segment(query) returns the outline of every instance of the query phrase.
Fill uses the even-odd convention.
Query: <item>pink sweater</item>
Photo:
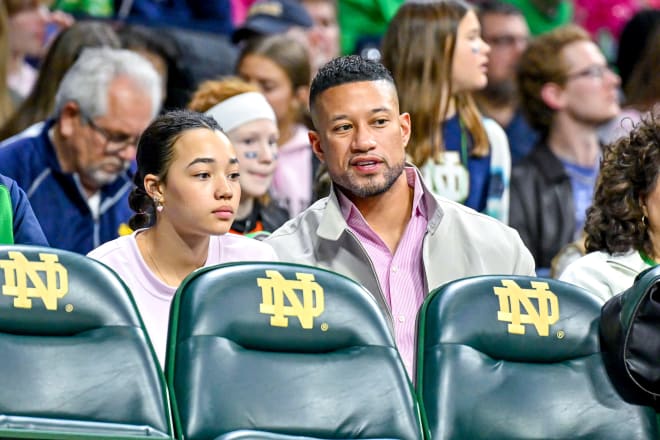
[[[135,236],[143,230],[138,230],[132,234],[118,238],[106,243],[91,251],[88,256],[102,262],[114,270],[129,288],[132,293],[148,334],[161,364],[164,368],[170,307],[177,287],[166,285],[151,272],[139,251]],[[204,267],[222,263],[242,261],[278,261],[277,257],[271,246],[263,242],[235,234],[225,234],[220,236],[212,236],[210,241],[208,257]]]

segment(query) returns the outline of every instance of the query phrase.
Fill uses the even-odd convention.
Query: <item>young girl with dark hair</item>
[[[277,260],[276,254],[268,244],[235,234],[227,234],[234,219],[240,198],[239,165],[233,146],[213,118],[194,112],[180,110],[167,113],[155,119],[140,137],[137,152],[136,186],[129,199],[130,206],[136,213],[128,223],[135,232],[106,243],[87,254],[114,269],[131,290],[160,361],[164,364],[170,304],[176,289],[186,276],[200,267],[242,260]]]
[[[236,77],[228,77],[221,80],[211,80],[203,82],[195,92],[189,104],[191,110],[202,112],[212,117],[217,121],[233,144],[241,164],[241,197],[231,232],[247,235],[260,239],[264,238],[288,220],[289,212],[272,201],[268,193],[277,164],[279,133],[275,113],[263,94],[259,93],[259,88]]]

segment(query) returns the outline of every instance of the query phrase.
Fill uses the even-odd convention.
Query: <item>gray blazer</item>
[[[432,195],[422,180],[425,202],[430,216],[423,244],[423,261],[427,290],[425,294],[447,282],[469,276],[492,274],[513,275],[535,275],[534,260],[515,230],[497,220],[454,202]],[[316,266],[342,274],[360,283],[375,297],[386,316],[392,318],[371,260],[356,236],[350,231],[344,218],[336,195],[333,189],[329,196],[318,201],[275,231],[266,241],[273,246],[281,261]],[[421,175],[417,171],[417,178],[421,180]]]

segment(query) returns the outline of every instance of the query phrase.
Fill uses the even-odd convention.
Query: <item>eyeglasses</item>
[[[482,38],[490,45],[494,47],[503,48],[508,48],[516,46],[525,47],[528,45],[529,39],[527,36],[503,35],[489,37],[485,36]]]
[[[112,132],[98,125],[89,117],[81,113],[81,118],[95,131],[105,138],[106,143],[104,147],[104,153],[108,155],[113,155],[117,154],[131,146],[137,146],[139,135],[130,135],[123,133]],[[114,144],[114,148],[110,146]]]
[[[573,79],[587,77],[593,78],[602,79],[605,75],[608,72],[612,73],[612,70],[608,66],[604,65],[593,65],[586,68],[576,72],[566,75],[566,81]]]

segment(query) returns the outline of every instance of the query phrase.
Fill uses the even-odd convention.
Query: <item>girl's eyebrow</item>
[[[206,157],[200,157],[192,160],[187,166],[187,167],[191,167],[193,165],[197,163],[214,163],[215,161],[215,159]]]
[[[199,157],[201,158],[196,158],[191,161],[187,166],[187,168],[188,168],[197,163],[214,163],[217,161],[213,158],[205,157]],[[240,163],[237,157],[231,157],[228,162],[231,165]]]

